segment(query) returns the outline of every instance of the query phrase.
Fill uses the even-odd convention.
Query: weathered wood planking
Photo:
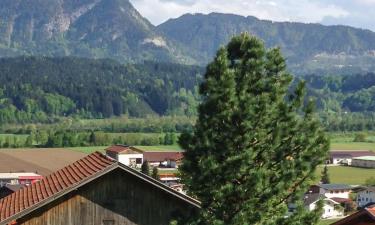
[[[120,169],[116,169],[73,192],[33,212],[26,217],[19,220],[17,224],[30,225],[132,225],[136,224],[143,225],[165,225],[169,224],[170,220],[177,215],[188,216],[197,211],[196,207],[183,200],[140,179],[127,173]]]

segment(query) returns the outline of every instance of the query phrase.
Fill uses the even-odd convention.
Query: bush
[[[357,142],[366,142],[367,136],[365,133],[360,133],[356,134],[354,140],[352,141]]]

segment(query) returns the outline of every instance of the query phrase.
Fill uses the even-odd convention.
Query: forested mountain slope
[[[97,118],[115,116],[124,114],[137,117],[148,115],[194,115],[198,96],[196,87],[201,77],[203,69],[198,67],[147,62],[141,65],[123,65],[111,60],[98,60],[75,58],[55,58],[33,57],[29,58],[12,58],[0,59],[0,122],[31,122],[36,121],[47,122],[58,116],[77,116],[89,118],[93,117]]]
[[[320,71],[324,73],[328,71],[352,73],[354,71],[372,71],[375,67],[375,33],[368,30],[358,29],[346,26],[325,26],[318,24],[309,24],[285,22],[276,22],[261,20],[251,16],[246,17],[228,14],[212,13],[207,15],[199,14],[187,14],[175,19],[171,19],[157,27],[159,31],[164,33],[168,38],[177,41],[190,50],[191,53],[202,62],[209,62],[219,47],[227,43],[231,37],[242,32],[248,32],[264,40],[267,47],[273,47],[277,46],[281,47],[288,60],[289,68],[295,72],[302,73],[307,73],[313,71]]]

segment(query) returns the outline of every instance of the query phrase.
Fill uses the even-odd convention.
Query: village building
[[[105,149],[106,153],[106,155],[119,162],[127,166],[134,168],[141,168],[141,166],[143,162],[143,151],[134,147],[129,146],[125,145],[115,145]]]
[[[20,172],[18,173],[0,173],[0,187],[5,185],[8,184],[16,184],[29,185],[33,183],[42,179],[43,178],[41,175],[34,173],[30,173]]]
[[[309,209],[311,211],[313,211],[317,206],[318,201],[321,200],[323,201],[323,209],[322,218],[326,219],[331,218],[335,218],[343,216],[344,210],[345,209],[339,205],[341,204],[337,202],[332,199],[328,198],[323,195],[319,194],[306,194],[305,196],[304,203],[305,207]]]
[[[0,187],[0,199],[5,197],[19,190],[24,187],[25,187],[25,185],[19,184],[7,184],[4,186]]]
[[[0,225],[10,224],[15,225],[33,225],[37,224],[46,225],[105,225],[124,224],[133,225],[140,224],[144,225],[169,224],[170,220],[177,217],[190,217],[200,210],[200,202],[186,195],[180,193],[166,186],[158,181],[116,161],[100,153],[96,152],[85,157],[70,165],[47,176],[40,181],[23,188],[4,198],[0,199]]]
[[[371,206],[370,206],[355,213],[338,221],[331,224],[332,225],[374,225],[375,223],[375,208],[374,208]]]
[[[356,157],[369,156],[375,156],[375,153],[374,153],[370,151],[344,151],[334,150],[329,152],[330,156],[328,163],[330,164],[339,165],[352,165],[352,159]]]
[[[356,167],[369,168],[375,168],[375,156],[364,156],[360,157],[356,157],[352,159],[352,166]]]
[[[165,151],[161,152],[151,151],[153,152],[144,152],[143,154],[144,160],[149,162],[150,165],[154,166],[158,166],[170,168],[177,168],[180,164],[183,157],[183,153],[181,152],[169,152]]]
[[[349,195],[351,192],[353,188],[352,186],[344,184],[320,184],[316,185],[312,185],[307,193],[308,194],[318,194],[323,195],[328,198],[336,198],[349,199]]]
[[[375,204],[375,187],[373,186],[371,187],[360,187],[356,189],[357,194],[356,198],[356,202],[359,208],[360,207],[365,207],[369,205]]]

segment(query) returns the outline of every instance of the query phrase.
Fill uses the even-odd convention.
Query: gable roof
[[[131,146],[123,145],[114,145],[104,149],[107,151],[105,152],[110,152],[118,154],[142,154],[143,152],[142,150],[135,148]]]
[[[351,190],[352,188],[352,186],[345,184],[319,184],[318,186],[326,190]]]
[[[358,221],[359,218],[363,218],[363,217],[367,218],[373,222],[371,224],[375,223],[375,208],[374,206],[370,206],[346,217],[338,221],[331,224],[332,225],[353,225],[358,224],[353,221]]]
[[[358,151],[345,151],[333,150],[335,151],[330,151],[330,157],[333,158],[349,158],[365,156],[375,156],[375,153],[371,151],[364,150]]]
[[[145,161],[152,162],[161,162],[167,160],[175,160],[175,161],[179,160],[183,158],[183,152],[156,152],[152,151],[154,152],[144,152],[143,155]]]
[[[141,179],[146,181],[150,184],[155,186],[162,190],[167,192],[199,208],[200,206],[200,202],[190,197],[177,192],[173,190],[156,180],[107,157],[99,152],[95,152],[77,161],[72,164],[49,175],[40,181],[17,191],[10,195],[0,200],[0,224],[6,224],[11,221],[21,217],[59,198],[117,168],[120,168],[129,173]]]

